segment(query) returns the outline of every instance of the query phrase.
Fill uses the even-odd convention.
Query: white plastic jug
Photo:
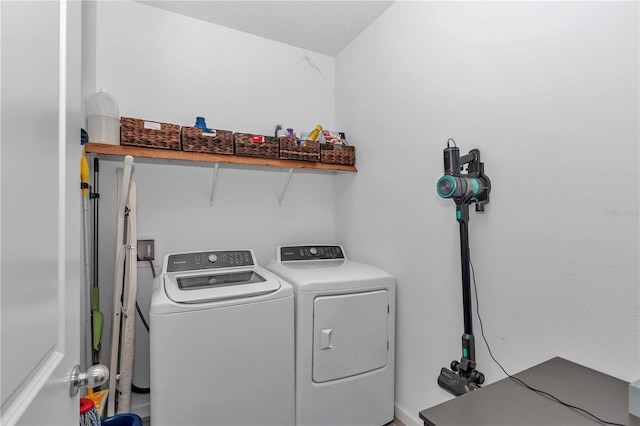
[[[120,118],[118,105],[114,97],[105,89],[100,89],[100,91],[91,95],[88,99],[87,111],[88,117],[88,126],[89,142],[117,145],[120,145]]]

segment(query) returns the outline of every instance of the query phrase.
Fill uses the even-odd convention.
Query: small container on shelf
[[[343,145],[327,143],[320,144],[320,163],[347,165],[351,166],[355,165],[355,147],[350,145]]]
[[[118,104],[114,97],[105,89],[100,89],[100,91],[89,96],[87,105],[88,133],[90,142],[116,145],[120,145],[120,118]]]
[[[226,130],[220,130],[197,127],[183,127],[181,128],[182,146],[182,150],[189,152],[196,152],[217,154],[234,155],[233,132]]]
[[[297,141],[296,139],[288,138],[280,138],[280,159],[286,159],[307,161],[320,162],[320,142],[309,140]]]
[[[120,144],[124,146],[130,146],[176,150],[181,150],[180,135],[180,125],[134,118],[126,117],[120,118],[121,126],[121,136]]]
[[[234,138],[235,154],[239,156],[244,156],[264,158],[279,159],[279,143],[278,138],[268,136],[251,134],[249,133],[234,133]]]

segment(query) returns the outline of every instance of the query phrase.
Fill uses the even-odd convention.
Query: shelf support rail
[[[292,177],[293,172],[293,168],[289,168],[289,170],[288,175],[283,187],[281,194],[279,198],[279,203],[280,207],[282,205],[282,201],[284,197]]]
[[[214,170],[211,189],[210,198],[210,207],[211,205],[212,207],[214,198],[217,182],[219,166],[219,163],[214,163]]]

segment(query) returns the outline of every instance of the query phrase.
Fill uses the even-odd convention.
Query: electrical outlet
[[[155,258],[155,241],[152,239],[147,239],[143,240],[137,240],[137,253],[138,261],[148,261],[149,259],[153,261]]]
[[[152,249],[152,262],[156,271],[157,271],[162,267],[163,257],[164,256],[162,242],[162,236],[158,233],[148,232],[150,233],[142,232],[137,232],[137,239],[138,245],[136,251],[140,259],[144,259],[147,255],[147,247],[150,241],[153,244]],[[151,267],[150,262],[146,261],[140,261],[136,263],[139,270]]]

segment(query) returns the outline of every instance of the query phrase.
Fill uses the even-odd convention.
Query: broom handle
[[[88,181],[89,169],[84,149],[83,149],[80,166],[81,189],[82,197],[82,208],[83,212],[82,219],[83,258],[84,288],[86,295],[85,299],[86,303],[85,322],[86,329],[85,336],[88,339],[86,351],[83,356],[83,363],[85,369],[92,365],[92,352],[93,331],[92,304],[90,274],[90,239],[88,230],[89,226],[88,204],[89,186]]]
[[[94,247],[93,260],[93,286],[98,288],[99,279],[98,270],[99,248],[98,244],[99,220],[99,162],[98,158],[94,158],[94,166],[93,170],[94,184],[94,199],[93,197],[94,204],[93,239]]]
[[[96,330],[96,326],[94,316],[95,311],[99,311],[100,307],[99,296],[99,196],[99,159],[94,157],[93,166],[93,193],[89,195],[93,200],[93,256],[92,260],[93,272],[93,281],[91,302],[92,310],[92,336],[93,334],[92,346],[93,364],[99,363],[100,348],[101,342],[102,322],[99,326],[99,330]]]

